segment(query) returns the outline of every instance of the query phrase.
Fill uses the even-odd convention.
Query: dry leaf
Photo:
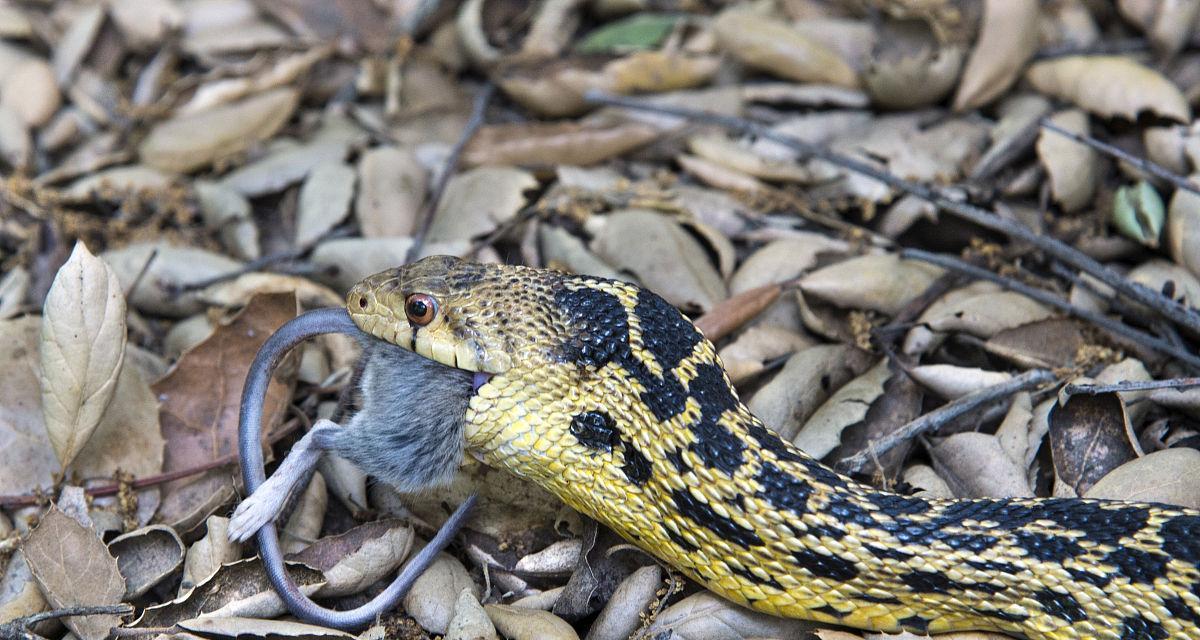
[[[709,592],[703,591],[687,597],[668,607],[657,615],[645,634],[651,638],[666,636],[676,640],[728,640],[758,637],[785,638],[803,637],[814,625],[805,621],[780,618],[761,613],[730,603]]]
[[[1200,196],[1182,189],[1177,189],[1170,201],[1166,226],[1166,247],[1174,261],[1190,271],[1192,275],[1200,279]]]
[[[323,572],[326,583],[319,592],[322,597],[337,597],[361,592],[378,581],[386,578],[398,568],[409,554],[414,541],[412,527],[399,520],[387,519],[362,524],[340,534],[319,539],[297,554],[292,559]]]
[[[785,439],[792,440],[810,417],[832,393],[873,365],[869,355],[848,345],[832,344],[821,344],[800,351],[791,357],[780,372],[750,398],[748,405],[751,411]]]
[[[428,184],[428,173],[410,150],[394,147],[380,147],[363,154],[358,167],[359,189],[355,204],[355,210],[364,238],[370,238],[412,235],[416,229],[418,215],[425,198]]]
[[[1182,267],[1164,260],[1155,259],[1146,262],[1136,267],[1127,274],[1127,278],[1131,281],[1142,284],[1154,291],[1163,292],[1170,297],[1193,307],[1200,305],[1200,279]]]
[[[578,640],[578,635],[566,621],[548,612],[498,604],[488,604],[484,607],[499,633],[511,640]]]
[[[300,192],[297,214],[295,241],[296,246],[304,246],[314,242],[344,220],[349,213],[351,201],[354,195],[356,175],[353,169],[339,161],[330,161],[317,166],[310,173]]]
[[[1052,317],[1054,312],[1041,304],[1014,292],[996,291],[957,299],[950,303],[938,306],[936,311],[933,307],[920,317],[929,329],[938,332],[961,331],[983,338],[988,338],[1004,330]]]
[[[22,546],[25,557],[34,576],[50,604],[55,608],[119,604],[125,592],[125,583],[118,569],[118,564],[93,530],[86,527],[53,506],[41,519],[39,524]],[[112,615],[66,617],[62,621],[82,640],[104,640],[109,634],[110,629],[120,623],[120,617]]]
[[[457,175],[450,179],[427,232],[426,239],[428,243],[470,240],[492,231],[499,225],[511,220],[526,203],[525,192],[538,186],[537,180],[528,172],[510,167],[479,167]]]
[[[897,313],[914,298],[923,293],[942,272],[940,268],[919,261],[903,260],[894,254],[874,254],[847,259],[803,276],[799,282],[801,290],[805,293],[823,299],[843,308],[872,309],[891,315]]]
[[[129,304],[145,312],[176,317],[190,315],[202,309],[197,292],[178,293],[187,285],[230,273],[241,267],[241,263],[222,255],[202,249],[158,242],[131,244],[119,249],[107,251],[100,256],[116,274],[122,290],[128,291]]]
[[[1161,117],[1187,123],[1191,119],[1190,108],[1186,99],[1171,81],[1155,71],[1123,56],[1068,56],[1034,63],[1025,76],[1038,91],[1066,100],[1088,111],[1104,117],[1120,116],[1135,121],[1141,112],[1148,111]]]
[[[299,495],[296,506],[285,524],[279,532],[283,552],[289,556],[305,549],[319,536],[328,504],[328,496],[324,479],[320,474],[314,474],[303,493]],[[318,376],[311,376],[318,382],[328,376],[327,370]],[[303,354],[320,353],[318,348],[306,348]],[[298,379],[305,380],[304,367],[302,362]]]
[[[461,591],[468,590],[476,598],[480,597],[482,590],[471,578],[469,573],[459,560],[442,552],[416,581],[404,599],[404,609],[410,615],[427,631],[437,634],[445,634],[453,615],[454,602]],[[510,635],[502,626],[501,630],[506,636]]]
[[[464,151],[463,160],[468,166],[487,165],[514,165],[532,167],[552,166],[561,164],[587,166],[615,157],[642,146],[658,137],[659,131],[654,127],[634,122],[624,123],[584,122],[529,122],[518,124],[485,125],[472,139]]]
[[[642,617],[658,598],[657,593],[662,584],[662,569],[657,565],[651,565],[637,570],[619,585],[590,628],[585,640],[622,640],[632,637],[641,626]]]
[[[464,588],[458,595],[454,608],[454,614],[448,626],[444,640],[496,640],[498,637],[494,626],[476,597],[469,588]]]
[[[648,210],[628,209],[609,214],[603,227],[594,235],[593,250],[608,263],[618,269],[630,272],[646,287],[662,296],[673,305],[689,310],[708,310],[727,296],[725,285],[701,244],[671,217]]]
[[[696,320],[695,324],[709,340],[716,342],[729,335],[751,320],[777,300],[784,289],[776,283],[748,290],[719,302],[705,314]]]
[[[289,119],[299,100],[299,93],[293,88],[280,88],[231,104],[218,107],[202,112],[169,120],[155,126],[139,147],[139,155],[144,163],[166,171],[187,172],[206,166],[214,161],[240,152],[255,142],[270,138]]]
[[[330,628],[291,621],[261,619],[252,617],[232,616],[228,617],[199,617],[178,622],[177,625],[181,628],[203,634],[207,637],[215,636],[238,639],[245,638],[291,638],[301,640],[320,640],[331,638],[354,640],[356,636]]]
[[[1066,367],[1073,363],[1080,347],[1084,345],[1084,338],[1078,323],[1068,318],[1051,318],[1000,331],[986,341],[984,346],[987,351],[1029,368],[1047,368]]]
[[[230,323],[220,327],[205,341],[183,355],[172,371],[152,386],[161,403],[162,432],[167,441],[163,472],[193,468],[197,465],[236,453],[239,406],[242,388],[251,362],[262,343],[282,324],[296,315],[297,307],[293,293],[257,295]],[[218,470],[166,484],[159,518],[166,523],[191,526],[206,518],[217,505],[232,497],[232,479],[226,470]],[[284,370],[267,389],[262,420],[265,438],[276,425],[290,396],[290,385]]]
[[[159,582],[175,572],[184,561],[184,544],[173,529],[160,525],[153,525],[118,536],[108,544],[108,549],[116,559],[118,568],[125,582],[126,588],[124,599],[129,600],[140,597]]]
[[[1038,45],[1038,24],[1040,4],[1037,0],[986,0],[979,38],[969,57],[953,102],[955,111],[963,111],[984,105],[1003,94],[1016,79]]]
[[[1099,479],[1083,493],[1083,497],[1141,502],[1155,502],[1180,506],[1200,510],[1200,450],[1183,447],[1157,451],[1142,457],[1133,459],[1114,469]]]
[[[1123,401],[1115,392],[1095,395],[1078,394],[1070,397],[1065,404],[1056,404],[1049,414],[1050,439],[1057,478],[1068,485],[1076,495],[1084,495],[1096,481],[1120,465],[1137,457],[1139,452]]]
[[[1016,465],[1005,453],[998,439],[992,435],[975,432],[965,432],[950,436],[933,448],[930,452],[935,468],[959,498],[982,498],[1033,497],[1033,493],[1026,478],[1024,469]]]
[[[39,353],[40,357],[43,413],[47,432],[62,467],[67,468],[87,443],[103,417],[116,391],[125,352],[126,336],[125,320],[126,304],[117,276],[104,261],[93,256],[80,241],[75,246],[70,258],[58,271],[44,303]]]
[[[842,432],[847,428],[862,421],[866,416],[871,406],[882,394],[885,384],[892,375],[886,359],[840,388],[816,410],[791,441],[814,458],[823,458],[840,445]]]
[[[852,88],[857,87],[859,83],[856,71],[836,53],[814,39],[807,37],[781,20],[758,15],[735,7],[723,12],[714,19],[712,26],[722,47],[741,62],[783,78],[801,82],[823,83]]]
[[[817,344],[808,337],[788,329],[767,325],[754,325],[742,332],[730,343],[719,350],[719,355],[733,384],[737,386],[760,373],[768,363],[782,357],[813,347]]]
[[[206,522],[206,532],[204,537],[194,543],[187,549],[181,582],[179,586],[179,595],[184,596],[197,585],[207,582],[224,564],[233,562],[241,558],[241,544],[229,540],[228,531],[229,519],[218,516],[210,516]]]
[[[0,397],[5,398],[0,404],[0,494],[19,494],[38,489],[50,489],[55,481],[55,474],[61,470],[45,428],[42,416],[38,347],[40,332],[40,318],[36,316],[26,316],[0,322],[0,362],[8,363],[0,369]]]
[[[1097,185],[1099,168],[1097,152],[1090,146],[1076,142],[1054,131],[1041,129],[1037,144],[1037,153],[1048,174],[1052,195],[1064,211],[1077,211],[1090,202]],[[1078,109],[1055,113],[1050,119],[1055,124],[1069,131],[1083,135],[1090,135],[1087,115]]]
[[[991,371],[970,367],[965,367],[943,364],[913,366],[908,373],[921,384],[948,400],[956,399],[991,386],[1004,383],[1011,379],[1012,375],[1008,373]]]

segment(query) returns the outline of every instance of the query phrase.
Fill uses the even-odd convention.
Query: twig
[[[235,279],[245,274],[252,273],[273,265],[299,259],[308,253],[321,242],[348,235],[348,230],[344,228],[331,230],[312,240],[300,246],[284,250],[249,261],[237,269],[201,280],[180,285],[173,290],[174,295],[178,295],[204,289],[210,286]]]
[[[1056,239],[1038,234],[1021,224],[998,216],[984,209],[949,198],[936,189],[903,179],[860,160],[778,132],[750,120],[685,108],[655,105],[643,100],[609,95],[594,89],[584,94],[588,103],[621,107],[673,116],[712,124],[777,142],[806,156],[822,160],[879,181],[891,187],[930,202],[950,213],[982,227],[1032,245],[1052,257],[1090,274],[1131,299],[1152,309],[1195,333],[1200,333],[1200,314],[1140,284],[1128,280],[1084,253]]]
[[[1194,370],[1200,370],[1200,358],[1158,337],[1145,333],[1101,314],[1077,307],[1048,292],[975,266],[952,257],[911,249],[906,249],[900,252],[903,258],[919,260],[931,263],[979,279],[988,280],[1016,292],[1060,310],[1072,316],[1085,320],[1111,332],[1158,351],[1172,356],[1185,363]]]
[[[240,458],[236,452],[199,465],[171,472],[154,475],[134,480],[130,485],[133,489],[138,490],[192,476],[238,462]],[[46,500],[46,495],[25,494],[23,495],[0,495],[0,508],[10,508],[39,505]],[[121,483],[111,483],[86,489],[86,494],[91,497],[100,497],[118,494]],[[281,426],[281,428],[271,433],[269,440],[273,444],[294,431],[300,424],[299,419],[293,419]]]
[[[1021,374],[1006,382],[983,389],[957,399],[900,427],[894,431],[879,439],[871,442],[867,451],[863,451],[843,459],[837,466],[842,470],[853,474],[859,471],[874,457],[882,456],[900,444],[921,434],[934,430],[951,421],[983,405],[1033,387],[1055,380],[1055,376],[1049,371],[1041,369],[1034,369]]]
[[[44,637],[29,630],[32,626],[44,621],[66,617],[100,615],[124,615],[132,612],[133,608],[125,604],[112,605],[66,607],[49,611],[41,612],[22,617],[0,625],[0,640],[45,640]]]
[[[1072,43],[1049,47],[1037,51],[1033,57],[1033,61],[1069,56],[1098,55],[1112,55],[1133,53],[1150,50],[1150,43],[1144,38],[1128,38],[1124,39],[1105,39],[1089,45],[1083,45]]]
[[[494,83],[488,81],[476,96],[470,117],[461,136],[453,147],[444,164],[442,170],[426,204],[418,218],[419,222],[418,231],[415,235],[413,244],[410,248],[407,256],[409,261],[419,255],[439,204],[449,180],[458,167],[462,153],[467,145],[484,122],[487,107],[495,93],[496,87]]]
[[[1104,385],[1090,384],[1069,384],[1064,387],[1062,394],[1068,396],[1077,394],[1096,395],[1104,393],[1134,391],[1152,390],[1168,388],[1176,388],[1180,389],[1200,386],[1200,377],[1191,377],[1161,380],[1139,381],[1122,381],[1117,383]]]
[[[159,254],[159,250],[156,246],[151,252],[132,282],[124,293],[125,298],[128,299],[137,288],[148,272],[151,265],[157,258]]]
[[[1046,117],[1040,120],[1040,125],[1048,130],[1082,144],[1092,147],[1105,154],[1130,164],[1141,171],[1148,173],[1167,181],[1178,188],[1200,195],[1200,187],[1184,176],[1178,174],[1148,159],[1135,156],[1115,146],[1091,136],[1070,131],[1056,124]]]

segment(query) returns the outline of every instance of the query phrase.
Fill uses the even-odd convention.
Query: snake
[[[367,334],[447,366],[475,374],[480,381],[466,405],[462,434],[465,450],[484,463],[533,482],[723,598],[766,614],[880,632],[992,631],[1035,640],[1153,640],[1200,637],[1200,511],[1158,504],[1075,498],[950,499],[891,493],[839,474],[776,434],[741,401],[713,345],[687,317],[657,294],[628,282],[514,265],[482,264],[436,255],[368,277],[350,290],[345,301],[352,322]]]

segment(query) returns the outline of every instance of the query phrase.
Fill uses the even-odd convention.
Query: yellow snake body
[[[466,420],[466,448],[488,464],[532,480],[723,597],[770,614],[874,630],[931,633],[960,630],[993,630],[1040,640],[1200,638],[1200,512],[1160,505],[1072,499],[938,500],[883,492],[840,476],[771,432],[739,400],[712,346],[686,318],[658,296],[630,284],[521,267],[477,264],[436,256],[373,276],[359,284],[347,297],[352,319],[365,331],[451,366],[494,374],[472,399]],[[425,325],[406,318],[405,303],[416,293],[436,301],[436,315]]]

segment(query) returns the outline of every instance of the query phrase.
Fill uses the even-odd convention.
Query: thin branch
[[[487,107],[495,94],[496,84],[489,82],[484,85],[475,98],[471,114],[462,134],[448,156],[436,183],[426,204],[418,218],[419,222],[418,230],[413,244],[409,250],[408,257],[410,261],[419,254],[423,246],[434,216],[449,180],[459,166],[461,155],[467,145],[484,123]]]
[[[133,489],[138,490],[188,477],[239,462],[239,454],[233,453],[201,464],[176,471],[158,474],[134,480],[130,485]],[[0,508],[11,508],[37,505],[43,503],[49,495],[35,493],[19,495],[0,495]],[[117,494],[121,487],[121,483],[111,483],[85,489],[86,494],[91,497],[103,497]],[[300,425],[300,420],[295,419],[283,424],[281,428],[270,434],[269,442],[273,444],[294,431]]]
[[[68,617],[100,615],[123,615],[132,613],[133,609],[130,605],[123,604],[115,605],[83,606],[67,607],[34,614],[18,619],[25,626],[31,626],[46,620]]]
[[[721,115],[694,109],[656,105],[644,100],[610,95],[591,89],[584,96],[589,103],[614,106],[678,117],[694,121],[718,125],[734,131],[753,135],[779,143],[806,156],[822,160],[876,180],[896,189],[927,201],[950,213],[984,228],[1032,245],[1052,257],[1090,274],[1129,298],[1150,308],[1196,333],[1200,333],[1200,314],[1143,285],[1128,280],[1084,253],[1054,238],[1038,234],[1021,224],[998,216],[985,209],[951,199],[938,190],[902,178],[857,159],[773,130],[758,123],[738,117]]]
[[[1040,125],[1048,130],[1077,142],[1093,148],[1107,155],[1130,164],[1142,172],[1151,174],[1169,182],[1178,188],[1200,195],[1200,187],[1186,177],[1176,173],[1146,158],[1138,157],[1115,146],[1091,136],[1070,131],[1056,124],[1046,117],[1040,120]]]
[[[347,228],[331,230],[312,240],[300,246],[287,249],[252,260],[238,268],[209,278],[180,285],[174,289],[173,294],[178,295],[204,289],[213,285],[233,280],[243,275],[249,274],[277,264],[302,258],[321,242],[348,235]]]
[[[1161,380],[1139,381],[1124,381],[1112,384],[1103,385],[1091,384],[1069,384],[1065,386],[1062,393],[1066,396],[1079,394],[1092,395],[1114,392],[1139,391],[1172,388],[1184,389],[1185,388],[1200,387],[1200,377],[1190,377]]]
[[[880,457],[902,443],[920,435],[934,430],[951,421],[981,406],[1042,384],[1054,381],[1055,377],[1049,370],[1035,369],[1021,374],[1006,382],[983,389],[957,399],[906,424],[883,437],[870,443],[868,449],[843,459],[836,465],[840,470],[850,473],[858,472],[875,457]]]
[[[902,257],[927,262],[979,279],[989,280],[1006,288],[1053,307],[1070,315],[1090,322],[1104,329],[1162,353],[1171,355],[1195,370],[1200,370],[1200,358],[1158,337],[1145,333],[1101,314],[1075,306],[1048,292],[1028,285],[1011,278],[1007,278],[952,257],[911,249],[906,249],[900,252]]]

